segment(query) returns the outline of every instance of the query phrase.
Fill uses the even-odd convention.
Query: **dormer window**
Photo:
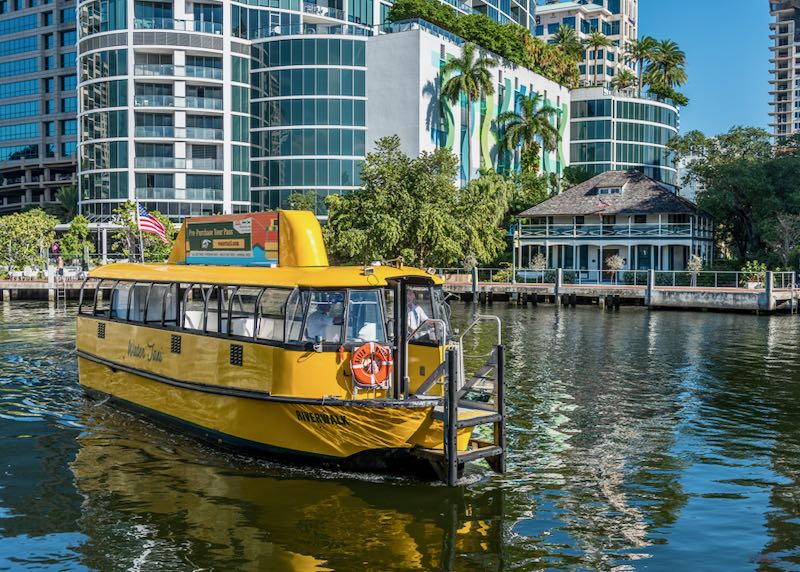
[[[623,190],[619,187],[599,187],[595,190],[597,195],[606,195],[621,194]]]

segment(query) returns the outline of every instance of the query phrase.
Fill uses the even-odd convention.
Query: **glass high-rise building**
[[[421,93],[392,91],[375,111],[376,119],[368,117],[369,81],[384,81],[377,68],[367,69],[371,41],[405,27],[383,27],[391,4],[382,0],[290,0],[204,1],[82,0],[78,3],[80,174],[81,211],[97,221],[110,221],[119,203],[132,198],[177,220],[190,215],[238,212],[282,206],[293,191],[314,191],[320,199],[331,193],[343,193],[360,187],[360,168],[368,150],[368,131],[380,136],[385,116],[404,97],[418,105],[404,110],[417,112]],[[471,4],[453,0],[450,4],[461,13],[482,12],[499,21],[513,20],[530,27],[533,0],[472,0]],[[420,73],[420,63],[401,53],[390,54],[378,65],[399,74]],[[430,32],[443,38],[428,59],[438,70],[440,53],[455,40],[442,31]]]
[[[76,23],[75,0],[0,0],[0,214],[13,212],[29,206],[42,206],[52,201],[59,187],[75,184],[77,132],[76,61]]]
[[[769,0],[770,13],[773,19],[770,23],[771,54],[770,58],[771,68],[770,88],[769,93],[771,97],[770,125],[777,140],[800,132],[800,70],[798,70],[798,58],[800,58],[800,0]]]
[[[570,165],[582,168],[596,174],[611,171],[639,170],[652,179],[667,184],[674,191],[677,184],[677,169],[672,155],[667,146],[668,141],[679,133],[679,108],[670,102],[644,96],[639,98],[633,94],[610,91],[601,87],[574,89],[571,94]]]

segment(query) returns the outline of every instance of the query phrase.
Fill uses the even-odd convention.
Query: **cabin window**
[[[173,324],[175,320],[174,314],[175,310],[174,293],[177,284],[153,284],[148,296],[146,310],[145,323],[153,323],[162,324],[162,318],[166,318],[166,312],[171,310],[170,318]],[[167,311],[167,304],[164,304],[169,297],[171,309]]]
[[[111,311],[110,316],[112,319],[127,320],[129,298],[131,289],[133,284],[129,282],[118,282],[114,287],[111,296]]]
[[[163,316],[164,314],[163,324],[177,327],[178,311],[179,310],[178,305],[180,300],[179,291],[179,285],[175,283],[168,285],[165,294],[164,292],[163,309]]]
[[[380,295],[377,290],[364,291],[360,290],[349,291],[348,302],[348,316],[346,342],[351,343],[376,342],[385,343],[386,339],[384,321],[382,316]]]
[[[184,294],[182,318],[182,328],[190,330],[203,330],[204,315],[206,296],[211,287],[199,285],[191,285],[186,290]]]
[[[434,316],[432,308],[431,297],[431,291],[428,287],[409,286],[406,291],[407,319],[409,337],[416,339],[422,337],[425,329],[420,327],[425,322]]]
[[[444,321],[447,333],[449,336],[451,334],[450,319],[450,308],[446,301],[445,293],[441,287],[436,287],[432,289],[435,314],[435,317]],[[440,333],[440,329],[437,333],[437,337]]]
[[[206,296],[206,312],[204,332],[213,332],[211,333],[225,332],[227,324],[227,320],[226,313],[228,296],[226,296],[227,287],[213,286],[209,286],[205,288]]]
[[[340,343],[344,311],[344,291],[318,291],[312,292],[305,324],[303,341],[318,341],[326,343]]]
[[[102,280],[98,286],[94,311],[95,316],[108,318],[109,316],[111,305],[111,297],[109,294],[113,291],[114,281],[108,280]]]
[[[256,313],[255,311],[258,298],[262,291],[260,288],[238,287],[230,297],[229,308],[229,331],[230,335],[250,338],[254,337],[255,329]]]
[[[128,320],[135,322],[144,322],[145,314],[145,308],[150,287],[150,283],[135,283],[131,288],[129,295],[129,303]]]
[[[92,314],[93,312],[94,300],[97,293],[97,288],[100,280],[93,278],[87,278],[84,283],[81,289],[79,303],[79,314]]]
[[[258,313],[258,331],[257,338],[272,341],[283,341],[287,301],[291,292],[290,290],[284,290],[268,288],[264,290],[259,302]]]
[[[286,306],[286,342],[299,342],[302,338],[303,320],[305,309],[308,299],[308,291],[300,291],[296,289],[291,293]]]

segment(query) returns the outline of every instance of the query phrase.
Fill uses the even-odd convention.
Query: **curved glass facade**
[[[584,95],[580,90],[574,92],[571,104],[570,147],[570,165],[583,168],[596,174],[610,170],[638,169],[653,179],[672,185],[676,185],[677,171],[671,155],[666,146],[669,140],[678,133],[679,115],[677,108],[667,104],[648,100],[604,94],[600,97],[594,97],[596,90],[587,90]]]
[[[325,195],[352,190],[360,186],[360,169],[366,153],[366,39],[336,36],[278,38],[255,43],[253,51],[253,101],[252,106],[253,178],[254,203],[260,208],[272,208],[286,205],[288,197],[294,192],[312,191],[317,195],[319,212]]]

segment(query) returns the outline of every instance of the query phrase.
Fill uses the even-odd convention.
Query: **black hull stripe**
[[[275,396],[259,391],[225,387],[180,380],[110,361],[78,349],[77,355],[82,358],[115,370],[119,370],[164,384],[197,391],[233,397],[292,404],[359,407],[370,408],[412,409],[419,408],[431,408],[436,405],[441,405],[441,399],[396,401],[379,399],[369,400],[347,400]]]

